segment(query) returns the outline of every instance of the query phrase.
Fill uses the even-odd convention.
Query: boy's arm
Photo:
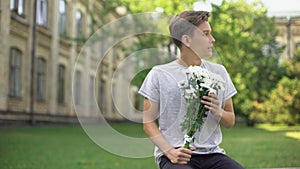
[[[145,132],[151,141],[164,153],[167,158],[169,158],[172,163],[179,164],[187,164],[187,163],[190,159],[191,158],[192,150],[183,148],[183,147],[176,149],[166,140],[159,129],[157,125],[156,120],[158,117],[158,113],[159,109],[158,108],[158,103],[149,100],[149,99],[145,98],[144,101],[143,125]]]
[[[235,115],[233,105],[232,98],[229,99],[225,101],[225,105],[223,109],[223,111],[224,112],[220,113],[221,119],[220,121],[223,126],[227,128],[230,128],[234,126],[235,122]]]

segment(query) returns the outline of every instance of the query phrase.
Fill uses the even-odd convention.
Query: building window
[[[22,55],[21,51],[15,48],[11,48],[10,50],[9,67],[9,96],[14,97],[21,97],[21,63]]]
[[[93,108],[95,100],[94,99],[95,94],[94,91],[95,93],[94,82],[95,78],[92,74],[90,77],[90,85],[89,83],[90,87],[89,88],[90,92],[89,90],[90,96],[89,102],[90,104],[90,108]]]
[[[24,13],[24,0],[10,0],[10,10],[15,12],[19,15],[23,15]]]
[[[67,8],[66,0],[60,0],[59,3],[59,31],[60,35],[65,35],[66,33],[66,20],[67,14],[66,16]]]
[[[75,96],[74,100],[75,98],[74,102],[75,100],[75,105],[80,105],[81,101],[80,96],[81,98],[81,73],[78,69],[75,73],[75,83],[74,98]]]
[[[117,98],[116,87],[116,85],[113,81],[112,83],[112,87],[111,85],[112,89],[112,92],[111,93],[113,97],[112,100],[112,112],[115,113],[116,113],[117,109],[116,110],[116,105],[113,99],[113,98]]]
[[[81,11],[79,10],[77,10],[76,13],[76,36],[80,38],[81,36],[82,38],[82,31],[83,19],[83,15]]]
[[[58,68],[58,88],[57,93],[58,91],[57,96],[57,102],[60,104],[64,104],[65,98],[65,66],[63,65],[59,65]]]
[[[37,61],[37,67],[36,84],[36,99],[40,101],[45,101],[46,89],[46,60],[43,58],[38,58]]]
[[[37,0],[37,14],[36,16],[37,18],[36,17],[37,21],[36,19],[37,24],[41,25],[46,27],[47,25],[47,0]]]
[[[99,86],[99,93],[98,97],[99,95],[98,103],[100,110],[102,113],[105,113],[106,109],[106,103],[105,98],[106,92],[105,88],[106,84],[105,79],[104,81],[101,77],[100,79],[101,79],[99,83],[100,83]]]

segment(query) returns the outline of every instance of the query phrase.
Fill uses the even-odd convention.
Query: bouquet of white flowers
[[[182,131],[186,131],[184,148],[189,148],[190,142],[194,140],[194,135],[198,129],[199,131],[203,123],[203,119],[205,116],[205,112],[207,111],[204,107],[200,102],[203,96],[210,94],[208,93],[213,93],[217,94],[217,90],[225,90],[221,83],[223,80],[220,75],[210,72],[205,69],[198,66],[191,66],[186,70],[187,80],[180,81],[178,85],[181,90],[186,102],[186,112],[184,121],[181,123],[181,127]]]

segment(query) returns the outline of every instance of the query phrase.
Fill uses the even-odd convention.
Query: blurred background
[[[178,51],[168,36],[149,33],[145,33],[126,38],[111,46],[107,46],[107,39],[99,37],[98,42],[91,46],[85,45],[91,36],[104,26],[130,14],[135,14],[147,12],[156,12],[151,19],[155,20],[160,17],[173,15],[185,10],[207,10],[211,12],[210,22],[213,30],[212,34],[216,40],[214,47],[223,64],[227,69],[238,91],[237,95],[233,98],[237,120],[237,124],[254,127],[267,124],[276,125],[276,127],[269,130],[286,131],[282,134],[296,138],[296,142],[286,144],[298,144],[300,138],[299,134],[300,110],[300,2],[296,0],[205,0],[172,0],[168,1],[162,0],[147,1],[129,0],[0,0],[0,74],[0,114],[1,138],[6,138],[13,143],[19,138],[9,134],[20,130],[6,130],[7,127],[18,127],[48,123],[59,124],[78,124],[78,118],[74,106],[84,113],[79,115],[91,120],[95,119],[94,112],[100,109],[103,115],[108,121],[115,122],[129,121],[119,113],[115,103],[122,107],[128,107],[128,103],[123,101],[124,97],[117,97],[119,92],[124,90],[124,85],[112,79],[115,72],[121,62],[134,52],[152,48],[158,48],[169,53],[159,61],[162,63],[175,59]],[[134,108],[126,109],[126,116],[135,119],[140,119],[144,100],[136,93],[150,68],[144,69],[143,57],[150,56],[138,56],[134,67],[130,68],[134,78],[130,79],[128,90],[130,97],[127,98]],[[0,148],[3,165],[7,168],[34,168],[32,163],[21,162],[19,166],[13,165],[9,162],[17,159],[4,158],[9,151],[14,152],[13,156],[23,150],[10,148],[9,142],[3,142]],[[97,159],[77,162],[74,166],[78,168],[97,166]],[[285,164],[293,167],[300,166],[296,158],[300,156],[297,151],[286,160],[291,163]],[[151,27],[161,27],[163,32],[167,28],[165,23],[158,24],[148,23],[143,20],[140,26]],[[126,33],[126,27],[114,27],[107,35],[114,39],[115,31]],[[29,137],[36,135],[35,131],[26,131],[22,134]],[[77,133],[72,129],[58,129],[63,133]],[[270,162],[261,167],[277,167]],[[278,159],[283,156],[278,154],[269,161]],[[122,163],[111,163],[118,168]],[[56,132],[49,129],[46,135]],[[243,130],[237,128],[237,133],[242,134]],[[47,168],[44,164],[35,168]],[[115,126],[121,131],[124,126]],[[125,125],[129,132],[132,127]],[[257,167],[244,161],[248,166]],[[294,127],[288,129],[280,126]],[[277,142],[275,147],[282,145]],[[282,151],[275,148],[275,152]],[[241,156],[241,160],[248,157]],[[139,165],[135,168],[144,168]],[[50,152],[49,159],[53,157]],[[8,145],[6,150],[3,145]],[[96,101],[97,104],[89,104]],[[16,143],[10,146],[20,145]],[[266,151],[271,149],[264,147]]]
[[[239,93],[234,99],[235,109],[240,121],[252,126],[256,123],[267,122],[294,125],[300,122],[299,64],[300,32],[300,6],[298,1],[255,1],[251,0],[225,1],[220,0],[204,1],[190,0],[183,2],[175,0],[171,1],[166,1],[93,0],[86,1],[74,0],[56,0],[52,1],[42,0],[10,0],[1,2],[1,49],[1,68],[2,76],[0,82],[0,125],[18,122],[33,123],[40,122],[65,122],[76,123],[77,119],[72,103],[86,112],[85,116],[89,117],[89,113],[98,108],[89,103],[96,99],[98,106],[107,119],[116,120],[125,119],[117,113],[111,91],[122,90],[122,86],[111,80],[114,72],[121,61],[133,52],[149,48],[160,48],[172,54],[164,60],[171,60],[175,58],[177,51],[169,37],[149,33],[135,36],[119,42],[107,51],[106,43],[101,38],[97,44],[84,51],[84,57],[78,57],[86,41],[101,27],[128,14],[132,14],[144,12],[155,12],[171,16],[184,10],[190,9],[211,11],[212,16],[210,20],[216,41],[214,46],[222,62],[228,70],[237,88]],[[148,71],[144,71],[138,73],[132,81],[132,86],[128,89],[131,94],[130,101],[138,111],[142,108],[142,100],[136,92]],[[141,118],[140,113],[132,113],[128,115]],[[143,58],[138,58],[140,67],[142,66]],[[97,69],[97,73],[91,73],[93,69]],[[127,31],[121,28],[117,31]],[[100,63],[98,58],[103,58]]]

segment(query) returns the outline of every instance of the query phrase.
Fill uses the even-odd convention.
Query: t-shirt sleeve
[[[237,95],[237,91],[230,77],[230,76],[227,71],[225,67],[223,65],[224,72],[224,76],[226,83],[224,96],[224,100],[222,101],[225,101],[229,99],[235,95],[236,93]]]
[[[147,98],[152,101],[157,102],[161,101],[160,100],[159,86],[158,73],[155,69],[156,68],[152,68],[146,77],[141,87],[138,92],[140,94],[146,98]]]

